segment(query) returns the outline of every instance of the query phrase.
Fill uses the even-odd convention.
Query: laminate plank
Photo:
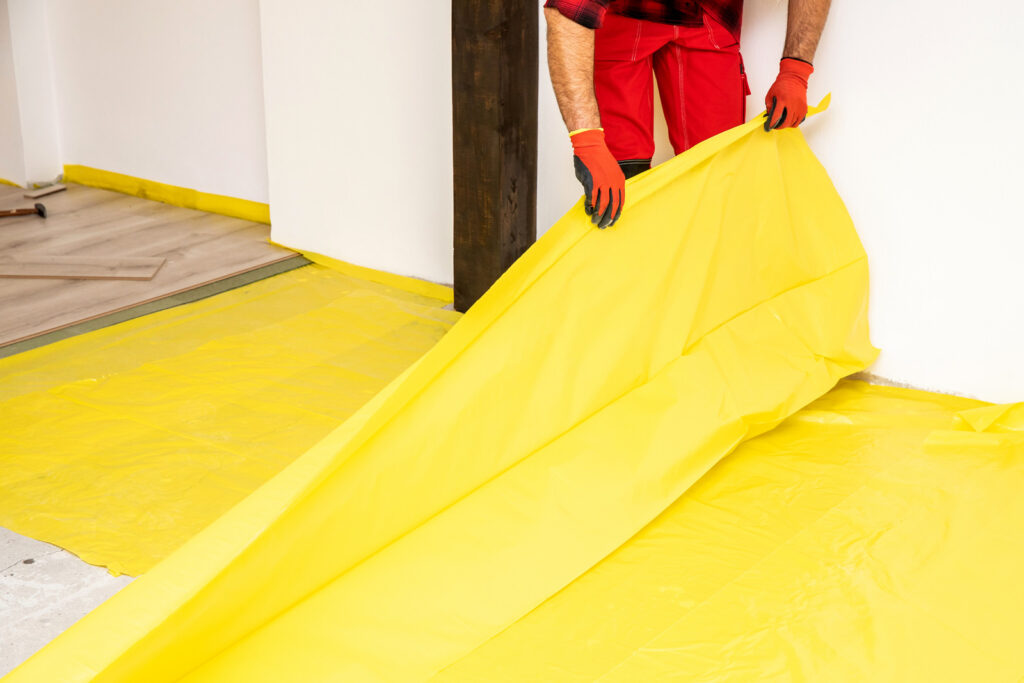
[[[225,275],[210,278],[200,271],[177,280],[179,287],[156,288],[141,286],[147,284],[135,281],[105,281],[99,280],[75,281],[81,285],[88,285],[89,295],[95,297],[94,304],[86,309],[77,307],[85,287],[80,286],[76,292],[65,286],[57,286],[50,288],[35,287],[23,293],[25,301],[29,304],[13,314],[10,320],[4,320],[4,332],[8,335],[0,346],[20,342],[38,335],[58,330],[76,324],[152,302],[272,264],[299,257],[296,253],[287,253],[271,261],[256,263],[251,259],[244,259],[237,269]],[[10,283],[37,282],[59,282],[54,280],[38,281],[11,279]],[[161,278],[166,267],[153,280]],[[34,313],[31,304],[36,304]]]
[[[62,256],[89,257],[111,256],[162,258],[167,261],[151,280],[76,280],[0,278],[0,347],[174,295],[297,256],[294,252],[269,243],[269,225],[192,210],[69,183],[67,190],[46,198],[49,218],[11,218],[0,222],[0,254],[28,251]],[[25,202],[20,188],[0,188],[0,208],[14,208]]]
[[[14,198],[19,197],[25,190],[22,188],[1,184],[0,185],[0,207],[5,208],[16,208],[14,207],[3,207],[3,204]]]
[[[23,196],[31,199],[35,199],[57,193],[66,190],[66,186],[62,184],[57,183],[45,187],[25,192]]]
[[[16,252],[0,254],[0,277],[11,278],[97,279],[134,280],[151,280],[166,261],[167,258],[133,257],[62,256],[47,254]]]
[[[199,286],[106,314],[104,314],[19,341],[0,346],[0,358],[16,354],[91,331],[202,299],[259,281],[266,278],[309,265],[311,261],[297,254],[288,258]],[[446,309],[451,310],[451,304]]]

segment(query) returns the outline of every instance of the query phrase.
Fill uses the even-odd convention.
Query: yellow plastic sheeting
[[[110,190],[186,208],[230,216],[266,224],[270,224],[270,210],[268,204],[250,200],[203,192],[196,190],[80,165],[64,165],[63,182],[73,183]]]
[[[1023,628],[1024,590],[1019,574],[1024,558],[1024,441],[1004,433],[949,431],[965,415],[1011,411],[1007,406],[979,407],[979,402],[942,395],[846,382],[772,431],[746,443],[720,463],[641,533],[546,603],[437,677],[439,681],[909,681],[1019,681],[1024,674]]]
[[[995,405],[981,407],[971,410],[966,410],[957,415],[954,427],[957,430],[995,433],[1002,434],[1016,434],[1024,436],[1024,403]]]
[[[12,675],[11,681],[224,681],[423,680],[478,647],[589,569],[655,518],[737,444],[767,430],[876,357],[866,327],[867,275],[866,258],[841,201],[798,129],[767,133],[757,119],[714,138],[630,183],[625,216],[613,229],[597,231],[578,205],[529,250],[432,351],[329,436],[163,562],[63,635]]]
[[[308,266],[206,299],[137,319],[0,360],[0,526],[65,547],[91,563],[107,566],[114,573],[143,573],[322,438],[437,342],[459,315],[443,309],[443,301],[340,274],[319,266]]]

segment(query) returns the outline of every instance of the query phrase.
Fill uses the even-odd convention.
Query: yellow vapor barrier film
[[[445,301],[362,280],[314,264],[196,302],[125,322],[0,360],[0,526],[64,547],[91,563],[107,566],[112,573],[140,575],[322,438],[437,342],[459,316],[442,308]]]
[[[64,165],[63,181],[114,191],[181,207],[234,217],[266,224],[270,223],[269,204],[210,193],[81,165]]]
[[[320,254],[282,245],[277,246],[300,251],[304,257],[311,261],[357,278],[392,286],[418,294],[452,303],[454,299],[452,287],[412,277],[399,275],[360,266]]]
[[[985,406],[968,399],[847,381],[767,434],[745,443],[721,462],[651,524],[583,576],[515,624],[442,672],[436,681],[738,681],[1019,681],[1024,675],[1022,562],[1024,558],[1024,438],[992,423],[979,432],[955,431],[963,419],[987,412],[1024,416],[1024,406]]]
[[[651,522],[738,444],[771,428],[876,357],[867,335],[867,270],[865,254],[833,185],[796,128],[767,133],[757,120],[728,131],[630,182],[623,219],[611,230],[595,230],[579,204],[545,234],[425,356],[316,446],[13,673],[10,681],[143,681],[424,680],[476,649],[577,578]]]

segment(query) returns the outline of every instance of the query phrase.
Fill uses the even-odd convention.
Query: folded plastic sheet
[[[985,406],[974,400],[846,381],[772,431],[738,447],[651,524],[589,572],[502,633],[442,672],[437,681],[969,681],[1019,681],[1024,675],[1021,564],[1024,559],[1024,431],[1024,406]]]
[[[841,200],[797,129],[768,133],[755,121],[717,136],[630,183],[625,216],[614,229],[595,231],[578,205],[525,254],[436,347],[338,429],[147,574],[91,614],[12,675],[11,681],[139,681],[424,680],[480,646],[599,562],[655,518],[738,444],[771,428],[875,357],[866,328],[867,280],[866,259]]]
[[[112,573],[142,574],[316,443],[434,345],[460,316],[444,309],[444,300],[311,265],[200,301],[72,338],[0,361],[0,526],[64,547],[91,563],[107,566]]]

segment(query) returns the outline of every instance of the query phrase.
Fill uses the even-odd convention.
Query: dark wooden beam
[[[454,146],[454,263],[455,309],[467,310],[536,239],[537,108],[538,104],[538,0],[452,0],[452,58]]]

